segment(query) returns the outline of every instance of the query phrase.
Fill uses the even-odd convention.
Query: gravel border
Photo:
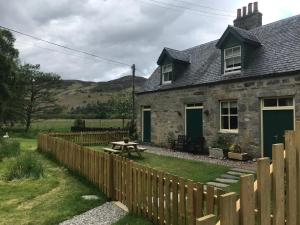
[[[121,218],[127,214],[127,213],[112,202],[107,202],[100,206],[90,210],[82,214],[76,216],[70,219],[59,224],[60,225],[110,225],[116,222]]]
[[[143,147],[147,149],[146,153],[147,152],[152,153],[154,154],[168,156],[185,159],[204,162],[227,166],[231,167],[244,169],[256,171],[256,162],[250,161],[242,162],[244,161],[237,161],[226,159],[219,159],[211,158],[206,155],[197,155],[189,153],[183,152],[179,152],[164,148],[157,147],[146,145],[144,145],[140,147]]]

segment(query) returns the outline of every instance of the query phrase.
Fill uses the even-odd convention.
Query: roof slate
[[[173,59],[179,61],[183,62],[184,63],[189,63],[189,55],[184,53],[184,52],[177,50],[165,47],[160,56],[157,63],[160,64],[160,61],[162,61],[165,55],[165,53]]]
[[[191,48],[181,51],[171,51],[177,55],[184,55],[189,57],[190,64],[187,65],[183,73],[177,77],[175,81],[170,84],[164,85],[160,85],[160,71],[158,67],[146,82],[143,89],[140,92],[156,91],[182,87],[196,85],[227,81],[235,79],[241,79],[274,74],[282,74],[300,70],[300,15],[299,15],[268,24],[248,31],[234,27],[234,29],[246,38],[250,38],[260,42],[261,46],[254,49],[253,53],[248,58],[248,63],[247,67],[242,69],[241,73],[230,75],[221,74],[221,50],[216,47],[217,40],[210,42]]]

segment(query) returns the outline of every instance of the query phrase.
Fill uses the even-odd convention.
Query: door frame
[[[293,110],[293,115],[294,131],[295,129],[296,123],[295,106],[295,97],[293,96],[278,96],[276,97],[264,97],[260,99],[260,106],[261,132],[261,157],[264,157],[264,136],[263,131],[264,133],[263,118],[263,112],[266,111],[272,111],[289,110]],[[292,98],[293,100],[293,105],[291,106],[284,106],[268,107],[264,107],[264,99],[273,99],[286,98]]]
[[[143,106],[142,109],[142,133],[141,131],[142,135],[142,140],[144,143],[144,113],[145,111],[149,111],[151,112],[151,107],[149,106]],[[150,114],[150,137],[151,135],[151,113]]]
[[[197,103],[193,104],[193,103],[191,104],[185,104],[185,114],[184,118],[185,122],[185,129],[184,127],[185,131],[185,135],[187,135],[187,110],[190,109],[202,109],[202,130],[203,128],[203,104],[201,103]],[[189,105],[195,105],[193,106],[187,106]]]

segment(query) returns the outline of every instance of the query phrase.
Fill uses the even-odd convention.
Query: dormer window
[[[162,84],[168,84],[172,82],[172,74],[173,68],[172,64],[165,64],[167,65],[163,65],[162,68]]]
[[[241,71],[241,46],[236,46],[234,47],[225,49],[224,52],[224,70],[225,74],[228,73],[236,72]]]

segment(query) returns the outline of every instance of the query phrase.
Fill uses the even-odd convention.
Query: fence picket
[[[241,175],[240,195],[241,209],[240,214],[241,220],[240,218],[241,224],[242,225],[255,225],[255,216],[254,211],[255,207],[254,192],[254,175],[243,175],[242,177]]]

